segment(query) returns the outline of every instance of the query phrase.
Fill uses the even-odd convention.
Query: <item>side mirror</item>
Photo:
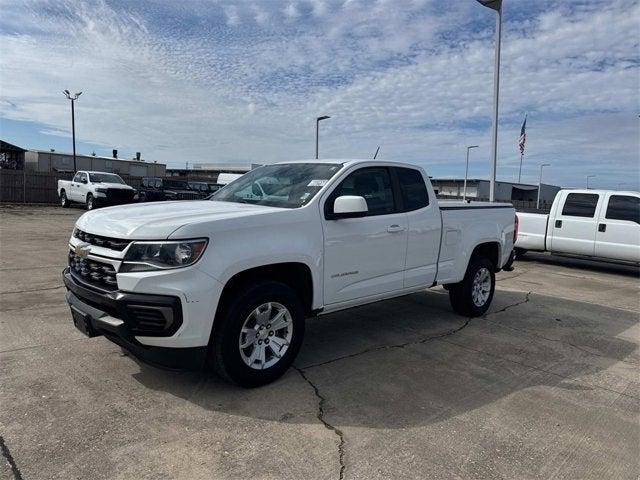
[[[366,216],[368,212],[368,207],[365,199],[360,196],[352,196],[345,195],[336,198],[334,202],[333,214],[331,215],[331,219],[357,218]]]

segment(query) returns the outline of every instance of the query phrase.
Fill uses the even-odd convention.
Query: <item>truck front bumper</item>
[[[146,345],[139,342],[135,337],[154,338],[171,337],[183,324],[183,313],[180,299],[174,296],[131,293],[119,291],[100,292],[85,286],[76,280],[67,267],[63,272],[63,280],[67,290],[66,299],[70,307],[74,324],[81,332],[90,337],[102,335],[125,349],[141,360],[154,365],[174,369],[201,369],[205,363],[207,346],[180,348]]]

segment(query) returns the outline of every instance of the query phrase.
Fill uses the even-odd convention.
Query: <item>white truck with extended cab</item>
[[[640,263],[640,196],[639,192],[596,190],[561,190],[556,196],[550,210],[550,215],[518,212],[519,224],[519,233],[515,248],[516,257],[520,257],[528,251],[547,251],[556,254],[584,256],[599,260]]]
[[[62,273],[75,326],[89,336],[103,335],[144,361],[172,368],[212,366],[225,378],[246,387],[267,384],[282,375],[294,360],[303,339],[305,318],[411,293],[442,284],[448,289],[453,309],[467,317],[484,315],[494,296],[495,275],[509,258],[517,233],[515,212],[511,204],[438,202],[425,171],[409,164],[364,160],[318,160],[272,164],[252,170],[215,193],[210,200],[128,205],[88,212],[79,218],[69,241],[68,266]],[[258,186],[268,184],[268,192]]]
[[[62,207],[69,207],[71,203],[80,203],[85,204],[87,210],[91,210],[96,207],[100,206],[115,205],[127,203],[131,203],[134,199],[136,192],[134,188],[126,184],[119,175],[105,172],[89,171],[77,171],[71,181],[63,180],[58,180],[58,186],[57,191]]]

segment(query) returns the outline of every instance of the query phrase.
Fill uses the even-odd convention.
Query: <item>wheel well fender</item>
[[[480,256],[484,257],[488,259],[492,262],[496,271],[498,270],[500,265],[501,251],[500,243],[496,241],[489,241],[480,243],[475,246],[470,256],[469,261],[470,262],[472,258]]]
[[[225,307],[237,292],[250,285],[255,284],[261,281],[275,281],[280,282],[290,287],[300,296],[306,315],[310,315],[312,311],[313,291],[313,283],[311,271],[308,265],[298,262],[285,262],[258,266],[241,271],[235,274],[226,282],[220,297],[216,311],[216,315],[225,308]]]

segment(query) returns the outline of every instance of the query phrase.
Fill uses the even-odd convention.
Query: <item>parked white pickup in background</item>
[[[636,192],[597,190],[562,190],[556,195],[549,214],[518,213],[519,221],[519,235],[515,245],[516,255],[520,256],[529,250],[593,257],[597,259],[640,263],[640,194]]]

